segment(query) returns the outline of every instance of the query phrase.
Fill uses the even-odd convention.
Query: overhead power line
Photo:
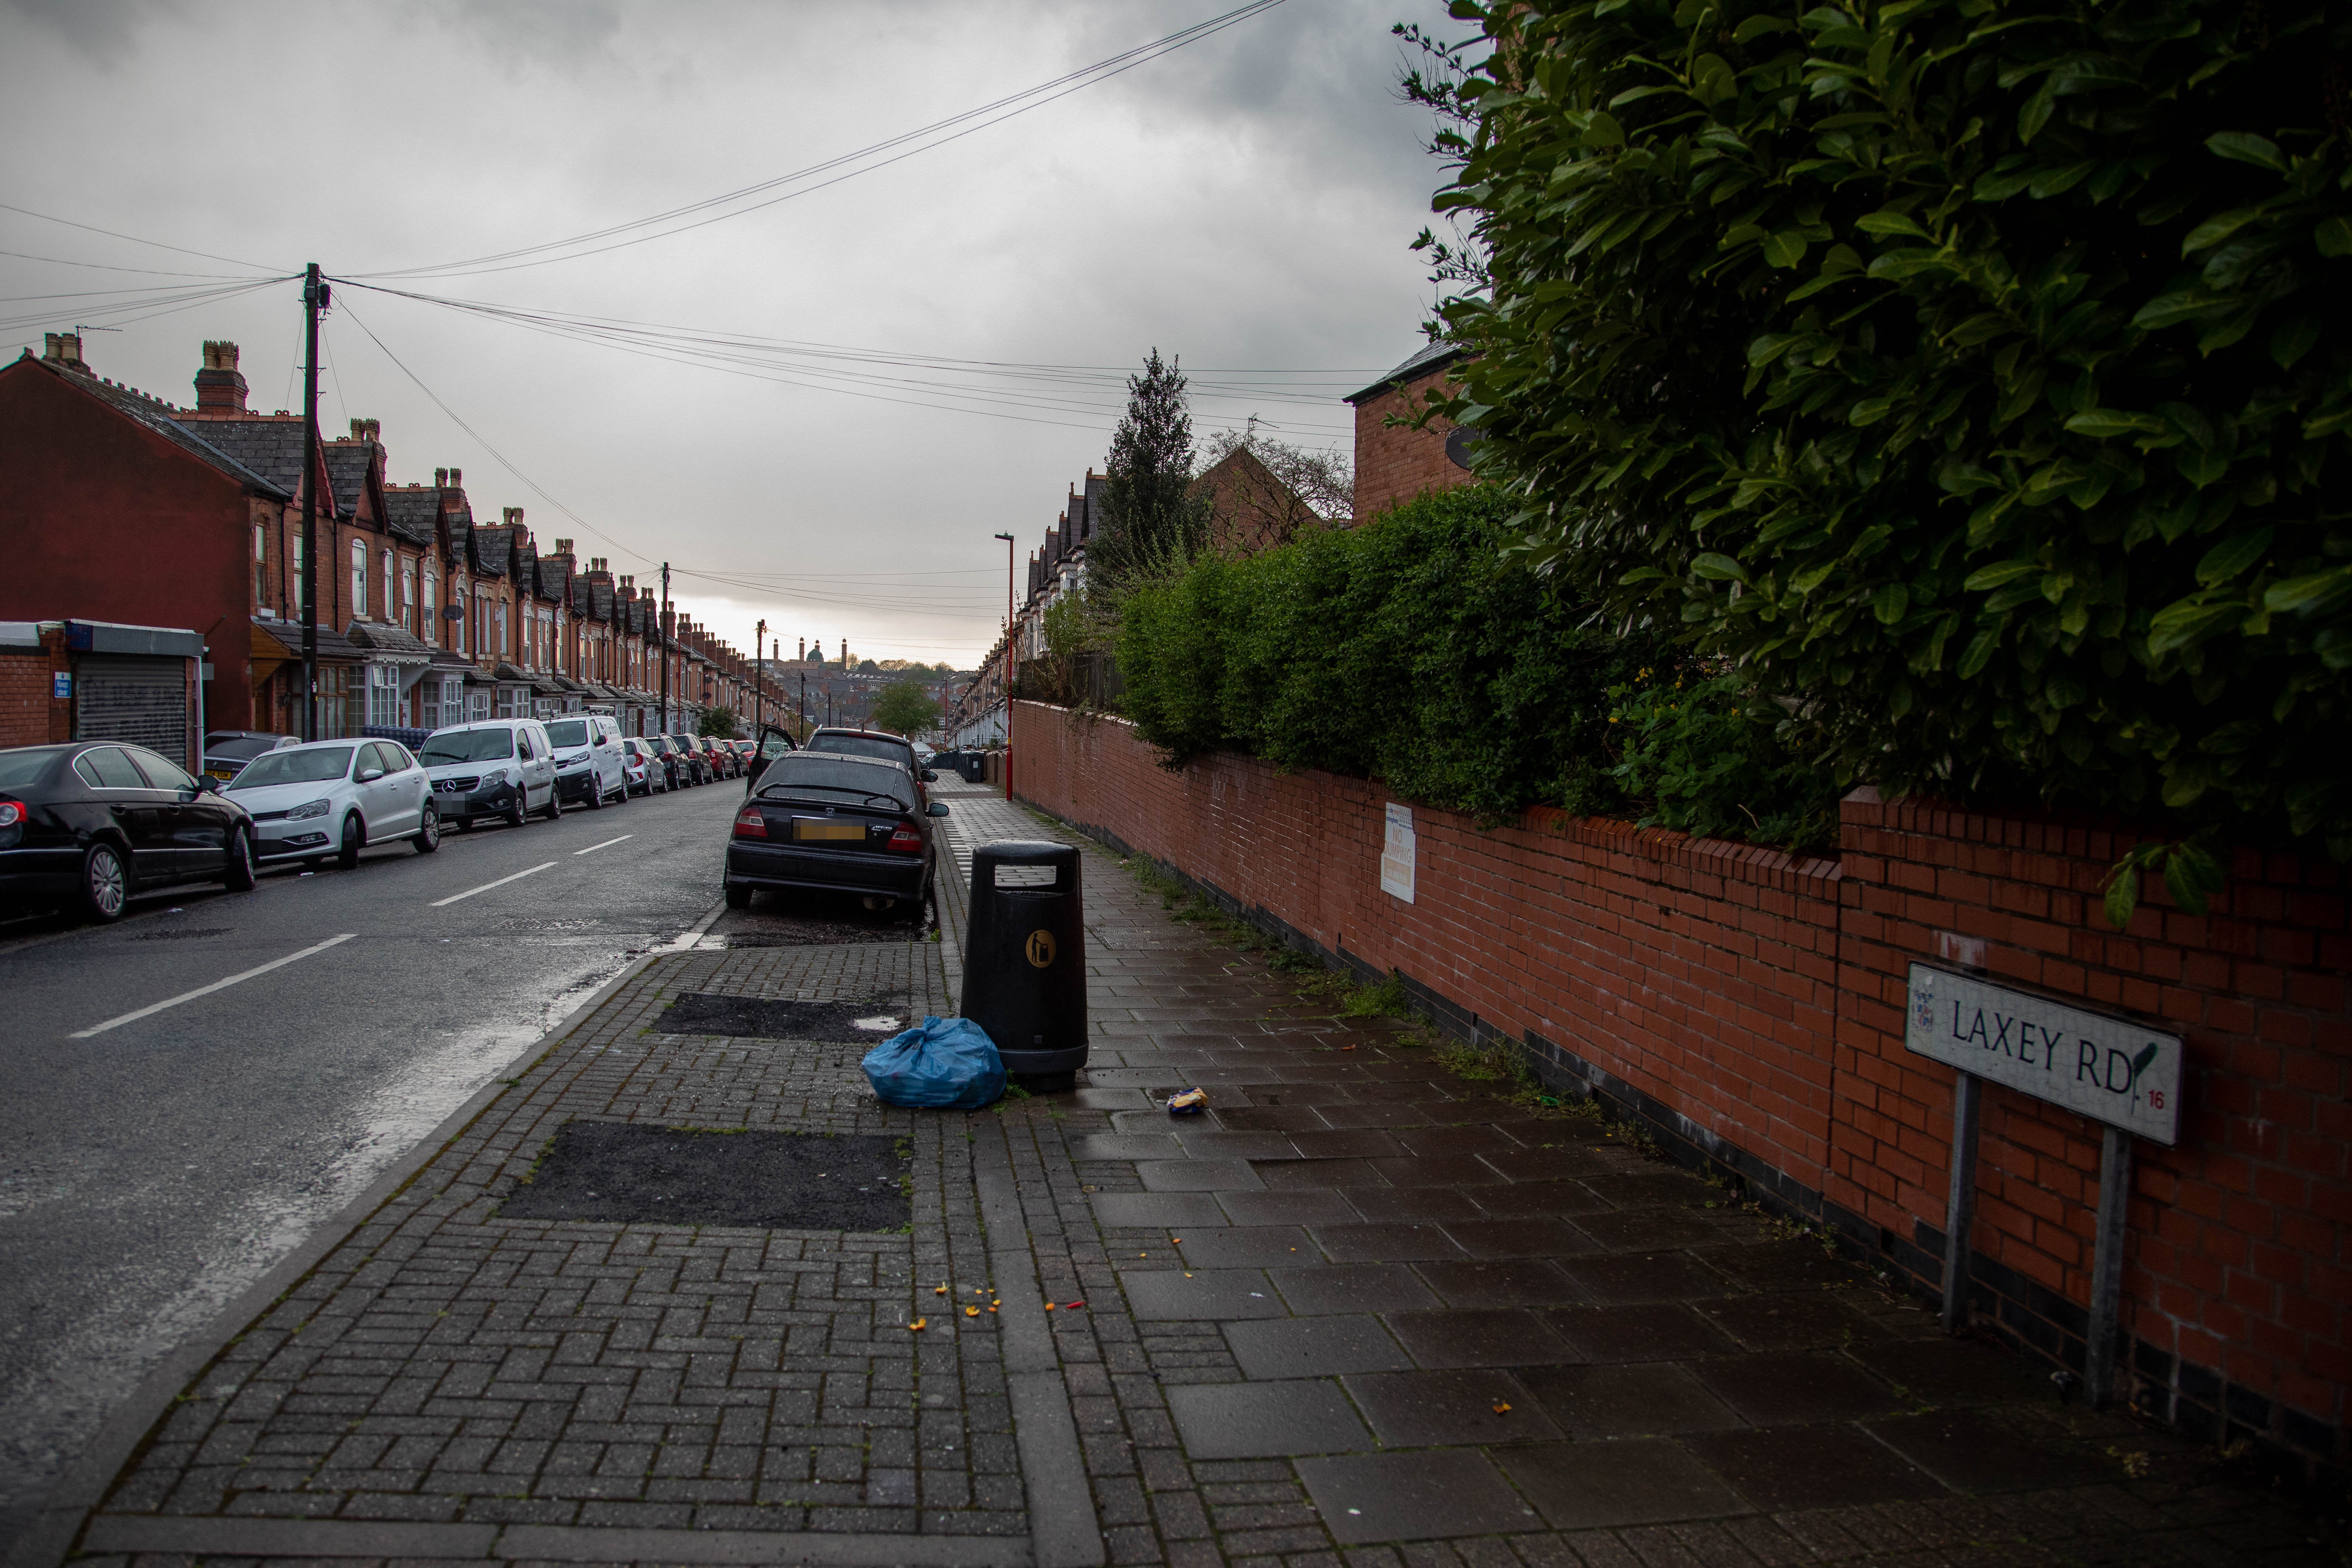
[[[371,278],[414,278],[476,275],[576,259],[668,237],[747,215],[892,164],[1039,108],[1263,14],[1283,0],[1250,0],[1247,4],[1166,37],[993,101],[804,168],[654,215],[564,238],[447,262],[356,274]]]

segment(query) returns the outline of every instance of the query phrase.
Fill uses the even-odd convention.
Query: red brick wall
[[[2325,1464],[2344,1464],[2352,1202],[2352,1032],[2343,883],[2334,868],[2244,856],[2214,917],[2187,918],[2154,890],[2127,934],[2105,929],[2097,889],[2127,840],[2085,827],[1978,816],[1858,792],[1843,805],[1841,855],[1818,860],[1544,810],[1484,833],[1460,815],[1415,807],[1418,887],[1410,906],[1379,889],[1385,795],[1377,784],[1221,754],[1170,773],[1125,723],[1023,702],[1014,707],[1015,792],[1069,822],[1161,861],[1234,903],[1375,973],[1395,968],[1454,1033],[1511,1039],[1647,1117],[1680,1152],[1715,1159],[1781,1204],[1822,1220],[1932,1291],[1940,1268],[1953,1072],[1904,1049],[1901,1020],[1908,964],[1916,958],[1979,965],[1996,981],[2166,1020],[2189,1042],[2180,1147],[2139,1144],[2125,1287],[2139,1403],[2193,1429],[2250,1431]],[[1980,1323],[2079,1368],[2101,1134],[2084,1119],[1989,1085],[1983,1098],[1974,1297]]]
[[[1360,521],[1425,494],[1469,482],[1469,473],[1453,464],[1444,452],[1445,438],[1454,426],[1442,416],[1433,417],[1424,430],[1387,423],[1421,410],[1426,391],[1444,386],[1445,374],[1443,369],[1356,405],[1354,447],[1355,518]]]
[[[54,699],[53,673],[70,668],[63,649],[62,632],[44,633],[41,647],[0,648],[0,748],[61,742],[70,739],[70,703]]]

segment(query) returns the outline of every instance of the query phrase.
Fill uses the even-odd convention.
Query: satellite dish
[[[452,622],[461,620],[465,613],[463,607],[456,604],[449,604],[443,606],[440,613],[443,619]]]
[[[1463,426],[1454,428],[1445,438],[1444,448],[1446,457],[1454,466],[1467,470],[1471,468],[1475,447],[1484,439],[1484,431],[1477,426]]]

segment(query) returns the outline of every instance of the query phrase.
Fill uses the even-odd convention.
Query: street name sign
[[[2183,1051],[2179,1037],[2157,1033],[2126,1019],[2089,1012],[1916,962],[1910,967],[1906,1045],[1909,1050],[2167,1146],[2177,1142]]]
[[[1381,885],[1383,891],[1407,903],[1414,902],[1414,884],[1417,847],[1410,807],[1393,803],[1386,805],[1384,846],[1381,862]]]

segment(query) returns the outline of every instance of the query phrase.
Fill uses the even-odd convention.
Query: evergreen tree
[[[1207,499],[1192,495],[1194,453],[1185,381],[1178,361],[1163,362],[1155,346],[1144,363],[1142,374],[1129,376],[1129,405],[1109,445],[1103,523],[1088,551],[1092,571],[1111,587],[1180,569],[1205,542],[1208,519]]]

